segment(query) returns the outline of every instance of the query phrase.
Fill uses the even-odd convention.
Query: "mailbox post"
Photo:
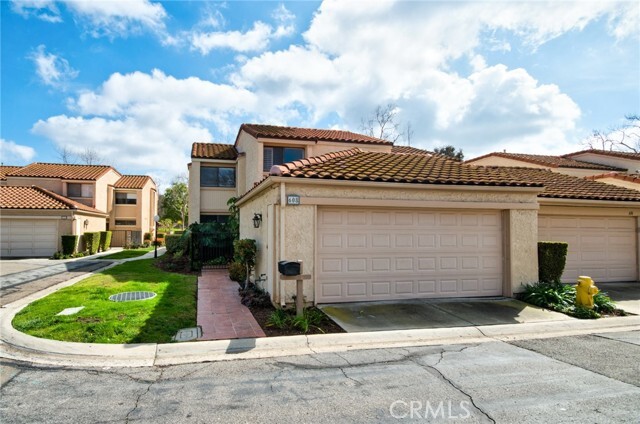
[[[303,288],[304,280],[312,279],[310,274],[303,274],[303,265],[302,261],[297,261],[297,263],[289,261],[280,261],[278,264],[279,270],[281,274],[280,279],[285,281],[292,280],[296,280],[296,316],[300,317],[303,316],[304,304],[304,299]]]

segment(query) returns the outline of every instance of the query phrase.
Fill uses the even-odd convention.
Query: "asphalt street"
[[[253,422],[281,423],[290,422],[393,422],[403,419],[430,422],[567,423],[636,423],[640,421],[640,331],[503,343],[499,341],[477,344],[367,350],[254,360],[228,361],[146,368],[70,368],[37,366],[11,362],[3,362],[0,418],[3,423],[49,422],[54,423],[141,422],[168,423]]]

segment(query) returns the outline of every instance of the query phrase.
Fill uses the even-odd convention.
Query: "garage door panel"
[[[27,257],[50,256],[57,250],[58,244],[58,221],[50,219],[20,219],[4,218],[0,220],[1,240],[1,250],[0,252],[3,257]]]
[[[500,214],[496,212],[465,213],[442,211],[383,211],[372,209],[341,211],[320,208],[318,222],[318,259],[320,264],[318,277],[318,302],[334,302],[422,297],[489,296],[500,295],[502,291],[502,255]],[[349,217],[357,217],[358,222],[367,222],[367,229],[358,228],[350,224]],[[341,242],[336,241],[339,234]]]
[[[561,217],[539,216],[539,241],[562,241],[567,242],[569,246],[565,271],[562,278],[564,282],[575,282],[580,275],[589,275],[597,282],[633,281],[637,279],[637,264],[636,223],[635,218],[618,217]]]

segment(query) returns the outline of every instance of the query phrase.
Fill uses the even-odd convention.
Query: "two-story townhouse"
[[[348,150],[357,147],[365,151],[390,153],[394,143],[372,137],[347,131],[274,126],[270,125],[242,124],[238,132],[234,145],[210,143],[193,143],[189,167],[189,224],[197,222],[224,221],[228,215],[227,201],[232,197],[237,197],[245,193],[267,176],[272,166],[333,152]]]
[[[0,200],[3,245],[2,256],[47,256],[60,249],[60,236],[64,234],[82,234],[92,231],[102,231],[109,229],[113,231],[113,246],[120,246],[127,242],[141,242],[143,232],[153,232],[153,217],[157,212],[157,196],[155,183],[147,176],[122,175],[111,166],[44,163],[33,163],[23,167],[3,167],[0,185],[8,189],[3,191],[7,196]],[[71,220],[74,224],[59,222]]]
[[[537,281],[537,242],[544,239],[569,242],[569,253],[563,279],[569,283],[580,275],[590,275],[597,281],[637,281],[640,273],[638,231],[640,227],[640,192],[585,179],[582,174],[612,170],[610,165],[581,165],[564,174],[557,172],[560,164],[525,167],[469,165],[427,152],[400,148],[382,140],[346,132],[243,124],[233,145],[194,144],[190,169],[191,222],[198,221],[209,212],[225,213],[222,196],[219,209],[204,209],[219,192],[202,189],[202,176],[214,172],[220,182],[220,171],[201,171],[203,167],[235,167],[235,192],[240,215],[240,237],[256,240],[258,251],[254,277],[277,304],[291,303],[296,284],[280,277],[278,260],[302,260],[304,272],[312,277],[303,283],[306,302],[323,303],[435,297],[511,296],[522,289],[522,284]],[[218,156],[223,149],[230,157]]]
[[[109,189],[109,207],[107,211],[109,215],[107,226],[113,233],[112,242],[113,246],[121,246],[127,243],[141,243],[145,232],[153,235],[155,223],[154,218],[157,212],[157,189],[152,177],[141,175],[124,175]]]

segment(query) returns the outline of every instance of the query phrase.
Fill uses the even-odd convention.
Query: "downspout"
[[[280,242],[279,240],[280,248],[279,247],[280,256],[279,261],[284,260],[285,252],[284,254],[285,244],[285,215],[286,195],[286,188],[284,182],[280,182],[280,233],[279,231]],[[284,307],[286,304],[285,299],[286,295],[285,288],[285,282],[278,278],[279,283],[280,301],[281,306]]]

